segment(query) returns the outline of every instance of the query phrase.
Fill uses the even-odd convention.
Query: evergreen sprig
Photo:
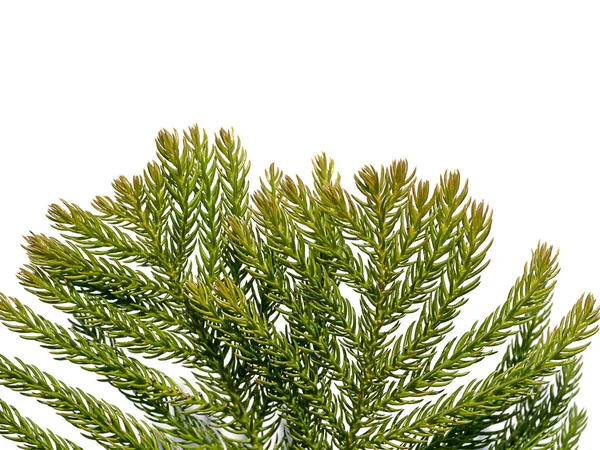
[[[418,178],[403,159],[382,168],[366,166],[354,176],[356,195],[343,188],[333,162],[324,153],[313,158],[313,187],[271,165],[253,195],[249,193],[247,153],[232,131],[220,130],[213,145],[196,125],[182,133],[161,131],[156,139],[158,154],[139,177],[115,179],[113,196],[96,197],[93,212],[65,201],[50,206],[48,216],[59,237],[32,234],[25,239],[29,263],[17,275],[27,291],[69,316],[68,328],[52,322],[19,300],[0,294],[0,319],[9,330],[48,349],[55,358],[81,366],[123,393],[146,418],[142,421],[20,359],[0,356],[0,384],[49,406],[91,440],[108,449],[387,449],[432,450],[436,449],[545,450],[575,449],[586,422],[586,413],[574,404],[582,369],[581,356],[597,328],[600,312],[591,295],[583,295],[558,325],[550,326],[551,300],[558,273],[558,251],[540,241],[502,305],[462,333],[454,333],[454,321],[488,265],[492,214],[488,206],[472,199],[458,172],[446,172],[435,186]],[[26,449],[81,449],[78,445],[41,427],[4,401],[0,401],[0,433]],[[170,361],[189,370],[192,378],[176,379],[144,363],[143,357]],[[496,369],[484,377],[460,383],[476,363],[502,350]]]

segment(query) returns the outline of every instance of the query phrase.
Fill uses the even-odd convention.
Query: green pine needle
[[[405,449],[574,450],[586,425],[586,414],[574,404],[582,369],[581,356],[597,329],[600,312],[591,295],[583,295],[557,326],[549,324],[559,253],[546,243],[539,243],[502,305],[461,334],[453,334],[454,322],[487,266],[492,214],[488,206],[472,199],[458,172],[446,172],[435,186],[419,179],[404,159],[380,168],[365,166],[354,177],[357,195],[345,190],[333,162],[324,154],[315,156],[312,187],[270,165],[255,192],[248,192],[250,163],[238,137],[222,128],[211,145],[205,132],[194,125],[182,134],[162,130],[157,137],[157,156],[139,176],[114,180],[114,195],[95,198],[92,212],[66,201],[49,206],[48,217],[60,236],[32,234],[25,239],[29,263],[17,275],[26,290],[69,316],[67,329],[37,314],[33,308],[0,293],[0,322],[23,338],[36,341],[57,359],[79,365],[124,394],[146,417],[144,422],[20,359],[14,362],[0,354],[0,384],[49,406],[91,440],[108,449]],[[40,426],[0,400],[0,434],[27,449],[81,449],[78,445]],[[144,364],[142,357],[167,360],[191,370],[192,378],[178,380]],[[496,369],[483,378],[462,381],[474,365],[499,351],[503,352]]]

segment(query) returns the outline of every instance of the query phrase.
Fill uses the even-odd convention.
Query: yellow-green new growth
[[[29,235],[25,246],[30,262],[18,275],[26,290],[70,316],[69,328],[53,323],[16,299],[0,295],[0,319],[7,328],[51,351],[55,358],[77,364],[123,393],[147,417],[145,422],[123,413],[115,406],[60,381],[25,360],[0,357],[0,384],[52,407],[87,438],[108,449],[410,449],[575,450],[587,417],[573,402],[581,374],[581,354],[596,331],[600,312],[591,295],[583,295],[558,325],[550,327],[551,298],[558,272],[557,251],[540,242],[501,306],[460,335],[452,335],[453,323],[487,266],[492,214],[487,206],[470,198],[458,172],[446,172],[435,187],[417,178],[404,159],[380,168],[366,166],[354,176],[357,196],[345,190],[331,160],[323,154],[314,157],[313,187],[270,166],[255,193],[249,195],[249,160],[233,131],[220,130],[213,145],[196,125],[180,135],[162,130],[157,139],[157,160],[149,163],[141,176],[114,180],[114,197],[96,197],[93,212],[67,202],[51,205],[47,216],[61,236]],[[78,445],[43,428],[0,399],[0,433],[26,449],[81,449]],[[142,357],[165,359],[189,369],[193,378],[177,380],[145,364]],[[499,351],[504,353],[495,370],[483,378],[460,384],[472,365]]]

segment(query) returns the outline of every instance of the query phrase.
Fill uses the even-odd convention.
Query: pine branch
[[[23,338],[40,342],[44,348],[50,349],[57,360],[68,360],[81,366],[85,369],[102,375],[101,381],[106,381],[115,387],[152,419],[168,425],[175,430],[164,430],[175,436],[193,443],[206,444],[217,441],[217,436],[209,431],[202,422],[188,414],[214,412],[209,404],[221,399],[212,395],[207,401],[189,384],[192,394],[184,394],[174,381],[159,371],[146,367],[138,361],[125,355],[122,351],[88,339],[84,336],[67,330],[60,326],[52,323],[38,315],[15,299],[2,298],[0,305],[0,320],[10,329],[20,334]],[[174,407],[184,409],[173,411]]]
[[[492,411],[501,405],[516,403],[534,387],[540,383],[539,379],[550,376],[561,366],[569,363],[571,358],[583,351],[589,344],[579,344],[597,331],[596,323],[600,318],[600,310],[595,305],[594,299],[589,296],[580,299],[569,313],[553,331],[548,333],[543,341],[536,345],[528,357],[511,368],[503,372],[493,373],[484,380],[472,382],[449,395],[442,395],[435,404],[429,403],[405,416],[401,416],[391,421],[391,431],[380,430],[379,434],[371,440],[371,445],[387,442],[422,442],[422,436],[448,431],[453,424],[470,421],[477,415],[471,408],[476,408]]]
[[[568,416],[564,424],[560,433],[556,434],[551,444],[548,448],[555,450],[577,450],[580,437],[587,424],[587,418],[585,410],[580,410],[577,406],[573,406],[569,410]]]
[[[540,244],[532,255],[532,262],[525,265],[523,275],[517,279],[509,293],[507,301],[484,321],[480,330],[484,330],[484,334],[472,334],[475,327],[458,340],[479,344],[483,350],[486,340],[470,339],[477,336],[491,338],[495,336],[498,340],[490,339],[489,344],[501,345],[514,331],[515,319],[526,320],[518,326],[518,331],[512,340],[495,372],[504,372],[526,358],[535,344],[542,336],[549,323],[552,293],[556,282],[555,278],[559,271],[556,260],[558,255],[552,256],[552,249],[544,244]],[[499,435],[504,431],[505,423],[515,417],[519,407],[514,408],[507,404],[502,410],[478,418],[465,424],[458,425],[445,435],[436,435],[429,444],[419,445],[418,450],[432,450],[440,447],[460,449],[489,449],[490,445],[498,440]],[[520,404],[526,404],[531,400],[531,396],[524,396]]]
[[[50,351],[57,360],[67,360],[91,372],[126,396],[149,420],[146,424],[18,359],[16,363],[0,355],[0,383],[50,406],[88,438],[109,449],[331,449],[484,450],[525,449],[574,449],[586,424],[586,413],[573,405],[581,374],[581,356],[596,330],[600,312],[591,295],[582,296],[557,327],[550,327],[551,300],[558,273],[557,252],[541,241],[502,305],[460,335],[451,336],[455,320],[488,264],[492,215],[487,205],[468,196],[468,181],[462,182],[458,172],[445,172],[436,186],[418,178],[403,159],[379,168],[365,166],[353,177],[358,195],[345,190],[333,161],[323,153],[313,159],[312,186],[270,165],[254,194],[249,192],[247,153],[232,130],[220,129],[211,145],[205,131],[194,125],[181,135],[161,129],[156,140],[157,156],[140,175],[113,181],[114,195],[95,197],[92,212],[65,201],[50,206],[47,215],[59,237],[31,234],[24,245],[30,261],[17,276],[26,290],[68,316],[69,328],[51,322],[14,298],[0,296],[0,321],[10,330]],[[81,448],[26,419],[15,408],[0,401],[0,433],[25,448],[74,449]],[[455,388],[453,384],[507,342],[509,346],[493,373]],[[190,371],[190,379],[175,380],[159,370],[150,368],[134,355],[169,361]]]
[[[19,367],[0,354],[0,384],[28,396],[36,398],[41,402],[47,404],[52,407],[71,424],[82,430],[84,436],[97,442],[105,448],[113,448],[139,450],[146,449],[159,449],[156,433],[150,430],[130,415],[126,415],[114,406],[104,401],[99,401],[77,388],[70,387],[50,375],[16,358]],[[159,436],[160,444],[166,449],[176,449],[175,444],[164,436]]]
[[[83,450],[80,446],[64,438],[58,436],[48,429],[44,429],[28,418],[23,417],[16,408],[0,400],[0,434],[6,438],[14,441],[20,443],[19,447],[23,449],[32,450],[42,449],[55,450]]]
[[[498,444],[493,446],[493,450],[507,450],[512,448],[535,449],[549,448],[549,441],[560,429],[554,427],[564,418],[567,411],[567,407],[577,392],[581,366],[581,362],[575,361],[561,367],[561,371],[557,373],[555,385],[548,390],[537,388],[535,395],[528,399],[517,407],[518,412],[511,418],[510,426],[506,428],[504,438],[497,440]]]
[[[405,397],[410,397],[413,392],[420,397],[434,393],[437,388],[448,385],[454,378],[467,374],[463,370],[494,352],[488,348],[503,344],[508,336],[515,332],[516,327],[536,317],[547,304],[548,297],[555,284],[554,278],[558,272],[556,256],[552,257],[552,249],[542,244],[533,253],[531,269],[526,264],[523,277],[519,278],[510,292],[507,301],[483,321],[481,325],[475,323],[471,329],[460,337],[452,339],[446,345],[438,359],[429,370],[422,371],[408,379],[402,377],[397,391],[393,393],[394,403],[402,404]]]

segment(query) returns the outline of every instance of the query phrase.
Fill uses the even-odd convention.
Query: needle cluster
[[[17,276],[26,290],[69,316],[69,327],[50,321],[19,300],[0,294],[0,322],[23,338],[36,341],[54,356],[92,372],[126,396],[144,415],[143,421],[37,368],[30,360],[0,356],[0,384],[53,408],[87,438],[108,449],[162,450],[169,449],[405,449],[574,450],[587,418],[573,402],[581,374],[581,354],[596,331],[600,312],[591,295],[583,295],[557,325],[550,324],[551,301],[558,271],[557,250],[540,242],[501,305],[460,334],[453,324],[488,264],[492,215],[488,206],[472,199],[458,172],[445,172],[436,186],[417,178],[404,159],[382,168],[364,167],[354,177],[356,195],[345,190],[331,160],[323,154],[315,156],[312,185],[285,175],[271,164],[253,195],[249,193],[249,160],[239,140],[232,131],[220,130],[211,145],[205,132],[194,125],[182,134],[162,130],[157,137],[157,159],[147,165],[142,175],[114,180],[114,195],[95,198],[92,212],[65,201],[50,206],[48,216],[59,236],[32,234],[25,238],[29,262]],[[22,416],[19,410],[0,399],[0,434],[27,449],[81,449],[78,445]],[[144,362],[149,357],[168,360],[189,370],[192,376],[177,380]],[[463,381],[475,364],[500,351],[499,364],[486,376]]]

